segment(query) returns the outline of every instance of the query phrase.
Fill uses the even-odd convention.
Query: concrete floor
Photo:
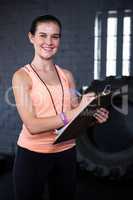
[[[89,173],[84,172],[80,172],[78,176],[77,193],[77,200],[96,200],[100,199],[105,200],[113,200],[118,199],[116,200],[123,198],[127,200],[129,199],[133,199],[133,194],[132,190],[133,186],[133,180],[131,180],[127,182],[114,182],[102,180],[97,178],[93,175]],[[8,171],[8,172],[0,176],[0,200],[14,200],[13,190],[12,179],[12,175],[11,171]],[[46,200],[48,200],[47,196],[49,196],[46,193]]]

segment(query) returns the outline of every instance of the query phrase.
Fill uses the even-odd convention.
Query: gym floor
[[[78,176],[77,195],[77,200],[85,200],[89,199],[96,200],[100,199],[104,200],[112,200],[124,198],[125,199],[131,199],[133,198],[133,194],[132,190],[133,186],[133,180],[120,182],[103,180],[96,177],[94,175],[87,172],[79,171]],[[14,200],[13,192],[12,177],[12,173],[10,169],[9,171],[5,173],[0,175],[0,200]],[[46,200],[48,200],[47,196],[49,196],[46,193]]]

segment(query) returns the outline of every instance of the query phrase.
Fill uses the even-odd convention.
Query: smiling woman
[[[75,83],[71,72],[54,64],[53,59],[59,48],[61,33],[61,23],[56,17],[49,15],[44,15],[36,18],[33,22],[29,33],[28,34],[30,42],[33,44],[34,50],[33,60],[29,63],[19,69],[14,73],[12,81],[14,94],[18,112],[23,122],[23,126],[17,144],[18,144],[17,153],[14,165],[14,184],[16,200],[38,200],[42,199],[44,184],[48,181],[50,200],[56,199],[61,200],[69,199],[74,200],[76,185],[76,161],[75,138],[58,144],[54,144],[57,134],[56,129],[60,128],[73,119],[74,116],[78,113],[96,97],[91,94],[85,94],[79,104],[76,94],[70,91],[75,91]],[[100,110],[95,118],[101,123],[105,121],[108,117],[106,110]]]
[[[46,23],[42,23],[38,24],[38,27],[36,31],[36,33],[34,36],[30,31],[29,34],[30,42],[34,45],[35,51],[39,52],[38,53],[38,56],[40,56],[45,59],[48,59],[55,55],[59,47],[60,39],[60,29],[58,25],[52,22],[48,22],[46,25]]]

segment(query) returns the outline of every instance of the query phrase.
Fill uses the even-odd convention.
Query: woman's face
[[[37,25],[35,35],[33,35],[30,33],[29,32],[29,37],[31,42],[34,46],[35,50],[35,56],[36,54],[40,57],[47,60],[51,59],[56,53],[58,50],[60,42],[60,30],[59,25],[53,22],[46,22],[44,23],[40,23]]]

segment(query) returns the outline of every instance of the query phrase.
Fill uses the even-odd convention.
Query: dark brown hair
[[[36,35],[35,34],[37,27],[37,25],[40,23],[52,22],[57,24],[59,26],[60,30],[60,37],[61,35],[62,26],[61,23],[59,19],[52,15],[42,15],[44,16],[39,16],[33,20],[32,25],[31,23],[30,31],[32,35]]]

